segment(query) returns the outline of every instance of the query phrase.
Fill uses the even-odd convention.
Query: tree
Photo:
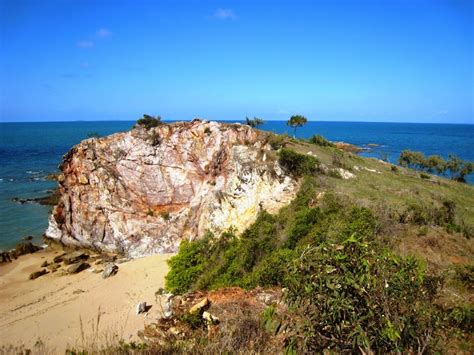
[[[419,168],[423,167],[425,163],[425,159],[423,153],[414,151],[407,150],[403,150],[405,151],[402,151],[398,160],[398,161],[401,166],[414,168],[416,170]]]
[[[248,119],[250,118],[246,117],[246,124],[253,128],[255,128],[263,124],[264,124],[264,120],[260,118],[255,117],[252,119]]]
[[[143,117],[137,120],[137,125],[139,125],[145,127],[147,130],[151,128],[156,127],[163,124],[161,121],[161,117],[159,116],[154,116],[156,117],[147,114],[143,114]]]
[[[424,165],[426,169],[430,172],[434,172],[435,171],[439,174],[443,174],[446,170],[446,163],[443,158],[438,155],[430,155],[425,161]]]
[[[299,127],[301,127],[307,123],[307,118],[301,115],[294,115],[290,117],[291,118],[287,121],[287,125],[293,128],[294,130],[294,139],[296,136],[296,129]]]

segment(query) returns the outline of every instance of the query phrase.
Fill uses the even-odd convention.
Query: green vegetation
[[[246,117],[246,124],[253,128],[255,128],[259,126],[264,124],[264,120],[260,118],[255,117],[252,119]]]
[[[299,127],[301,127],[307,123],[307,118],[301,115],[294,115],[290,117],[291,118],[287,121],[287,125],[293,128],[294,130],[294,137],[296,137],[296,129]]]
[[[137,125],[142,126],[146,129],[148,130],[163,124],[161,121],[161,117],[159,116],[155,116],[155,117],[144,113],[143,117],[137,120]]]
[[[285,148],[282,148],[279,153],[279,161],[280,165],[290,173],[296,177],[300,177],[304,175],[311,175],[317,172],[318,170],[319,161],[315,157],[298,153],[293,150]]]
[[[446,161],[441,157],[437,155],[433,155],[426,158],[421,152],[414,152],[409,150],[405,150],[400,154],[399,163],[401,166],[413,168],[416,170],[424,170],[428,172],[435,173],[442,175],[446,174],[449,170],[451,179],[460,182],[465,182],[465,176],[471,174],[474,170],[474,163],[461,160],[456,156],[450,154],[447,161]],[[429,179],[429,175],[421,174],[421,178]]]
[[[183,241],[178,254],[170,260],[170,271],[166,279],[166,286],[169,291],[179,293],[201,289],[214,289],[227,286],[238,286],[249,289],[259,286],[281,286],[287,289],[285,300],[289,307],[289,313],[280,317],[271,309],[264,312],[262,323],[269,332],[277,332],[280,326],[286,330],[286,345],[289,352],[321,352],[327,348],[337,352],[372,351],[380,353],[436,350],[445,327],[455,328],[462,332],[468,329],[473,314],[466,307],[444,310],[433,304],[443,279],[428,273],[424,263],[413,257],[403,257],[396,255],[380,242],[376,232],[380,230],[380,221],[370,209],[356,206],[344,197],[333,193],[326,193],[315,207],[314,202],[320,183],[316,177],[305,177],[300,190],[293,202],[275,215],[262,211],[253,225],[237,237],[234,231],[230,231],[217,238],[210,234],[203,239],[192,242]],[[413,222],[426,223],[425,219],[434,218],[445,225],[453,222],[456,207],[447,200],[438,216],[416,216]],[[472,282],[472,269],[456,273],[460,279]]]
[[[313,135],[309,140],[310,143],[323,147],[335,147],[335,145],[331,142],[327,140],[327,139],[320,135]]]
[[[271,149],[277,150],[283,147],[287,144],[288,137],[284,135],[269,134],[267,138],[267,139],[268,144],[273,148]]]

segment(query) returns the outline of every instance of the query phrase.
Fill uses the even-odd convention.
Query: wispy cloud
[[[105,28],[101,28],[96,31],[96,37],[101,38],[99,39],[104,39],[109,37],[113,34],[112,33],[109,29]]]
[[[90,48],[94,46],[94,42],[89,40],[81,40],[77,42],[77,46],[80,48]]]
[[[232,9],[230,9],[218,8],[214,13],[213,17],[217,19],[222,20],[235,19],[236,17]]]

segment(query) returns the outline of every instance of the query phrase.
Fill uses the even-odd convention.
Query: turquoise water
[[[31,198],[43,196],[57,184],[45,179],[46,175],[56,172],[62,157],[71,147],[87,137],[89,133],[94,132],[105,135],[130,129],[134,122],[116,121],[110,122],[13,123],[0,123],[0,249],[6,249],[14,246],[21,237],[32,234],[38,242],[47,225],[48,207],[32,204],[21,205],[12,201],[12,197]],[[363,146],[370,143],[376,143],[381,145],[362,155],[380,157],[387,155],[391,161],[395,161],[402,149],[419,150],[428,155],[437,154],[447,157],[448,153],[453,153],[464,159],[474,161],[474,125],[407,124],[403,123],[365,123],[343,122],[309,122],[306,126],[297,130],[297,136],[307,138],[315,134],[320,134],[331,140],[347,142]],[[280,133],[293,133],[283,121],[269,121],[260,128]],[[468,181],[474,182],[472,175]]]

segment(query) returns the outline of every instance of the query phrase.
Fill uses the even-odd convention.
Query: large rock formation
[[[110,251],[122,252],[134,257],[155,253],[176,251],[182,238],[194,239],[204,235],[207,230],[218,233],[231,227],[241,231],[254,221],[261,208],[273,212],[286,204],[294,197],[297,187],[297,182],[285,174],[278,164],[276,154],[266,142],[266,133],[241,125],[195,120],[163,125],[147,130],[141,127],[99,139],[95,138],[84,140],[66,154],[60,167],[62,173],[58,178],[61,196],[58,204],[53,210],[46,236],[64,243]]]

